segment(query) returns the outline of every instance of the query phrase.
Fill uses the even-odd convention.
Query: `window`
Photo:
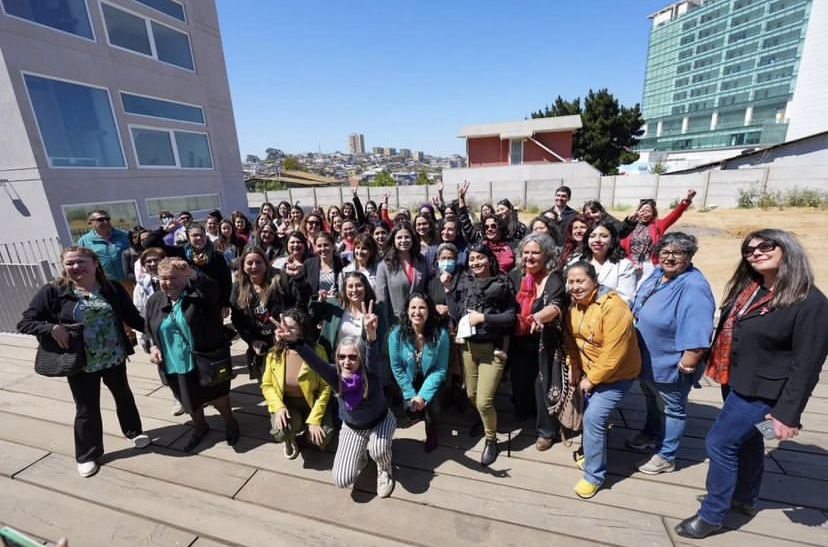
[[[797,56],[797,48],[795,48],[786,50],[766,55],[759,58],[758,66],[761,67],[793,59]]]
[[[101,7],[110,44],[119,47],[154,58],[160,61],[192,71],[194,67],[189,38],[187,34],[142,16],[128,12],[102,2]]]
[[[186,19],[184,10],[184,6],[177,2],[170,0],[133,0],[139,3],[186,23]]]
[[[727,60],[742,56],[755,52],[758,48],[758,42],[753,42],[736,48],[728,50],[725,55],[725,59]]]
[[[762,49],[767,49],[781,45],[787,44],[798,41],[800,38],[800,29],[796,29],[784,33],[764,40],[762,44]]]
[[[790,93],[790,84],[784,84],[776,86],[762,89],[758,89],[754,91],[753,100],[756,101],[776,97],[784,96]]]
[[[694,28],[697,24],[697,20],[695,19],[685,21],[682,26],[682,31],[685,31]]]
[[[55,29],[92,40],[94,39],[89,18],[84,0],[54,0],[50,1],[36,0],[2,0],[2,5],[6,14],[17,17]]]
[[[682,78],[676,79],[674,82],[674,87],[677,88],[685,86],[689,84],[689,79],[688,77],[684,77]]]
[[[148,215],[153,218],[157,218],[159,213],[163,210],[174,211],[189,211],[193,214],[194,218],[206,217],[207,213],[212,210],[222,208],[218,194],[206,194],[204,195],[181,196],[146,199],[146,206]]]
[[[752,76],[749,75],[738,78],[722,82],[720,86],[720,91],[726,91],[737,88],[746,86],[751,85],[752,81]]]
[[[134,226],[141,225],[135,201],[121,201],[117,202],[102,202],[66,205],[61,206],[73,241],[77,241],[78,238],[89,231],[87,220],[88,213],[94,210],[99,209],[107,211],[111,217],[111,224],[115,227],[130,231]]]
[[[156,128],[130,127],[137,161],[139,167],[162,167],[188,169],[212,169],[213,167],[208,138],[208,134]]]
[[[121,144],[108,93],[105,89],[97,88],[28,74],[24,74],[25,83],[49,163],[50,167],[125,167]]]
[[[681,38],[680,43],[680,45],[686,45],[691,43],[696,40],[695,39],[695,34],[690,34]]]
[[[756,79],[756,83],[760,83],[779,79],[788,78],[793,75],[793,66],[788,66],[783,68],[782,68],[765,72],[758,73]]]
[[[523,139],[510,139],[510,154],[509,161],[510,165],[518,165],[522,164],[523,160]]]
[[[679,65],[676,69],[676,73],[678,74],[682,74],[690,70],[691,70],[691,64],[689,63],[684,63],[686,64]]]
[[[129,114],[174,120],[202,124],[204,124],[204,114],[202,108],[185,104],[126,93],[122,92],[121,97],[124,111]]]
[[[718,38],[704,43],[697,46],[696,51],[697,54],[701,54],[713,50],[722,46],[724,41],[723,38]]]

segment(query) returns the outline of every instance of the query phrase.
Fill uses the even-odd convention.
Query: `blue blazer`
[[[437,343],[427,342],[424,347],[421,361],[421,365],[424,381],[418,393],[415,389],[413,383],[417,374],[416,347],[408,340],[402,336],[400,325],[393,328],[389,337],[389,358],[392,371],[397,382],[401,389],[404,399],[409,400],[418,395],[430,404],[445,379],[447,373],[449,354],[449,337],[447,331],[441,327]]]

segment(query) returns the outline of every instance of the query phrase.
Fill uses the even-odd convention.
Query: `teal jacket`
[[[320,332],[317,343],[323,347],[327,353],[329,362],[334,363],[335,344],[337,339],[344,311],[337,300],[330,298],[323,302],[313,299],[309,303],[308,312],[316,324],[321,323]],[[385,352],[385,339],[388,329],[383,303],[375,302],[374,313],[378,316],[377,345],[378,354],[382,356]],[[366,335],[363,327],[362,340],[366,341]]]
[[[126,277],[122,258],[123,252],[130,247],[130,237],[129,232],[113,227],[109,238],[105,239],[92,229],[77,240],[77,245],[89,248],[95,252],[108,279],[116,281],[121,281]]]
[[[432,401],[446,377],[449,357],[449,337],[447,331],[441,327],[437,343],[428,342],[424,346],[421,359],[421,368],[424,379],[418,393],[413,384],[417,374],[416,348],[411,342],[402,336],[400,325],[393,328],[389,337],[388,346],[389,358],[392,371],[406,401],[418,395],[428,403]]]

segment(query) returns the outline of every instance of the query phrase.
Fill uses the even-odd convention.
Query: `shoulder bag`
[[[64,324],[58,323],[69,332],[69,346],[65,349],[60,347],[50,333],[36,336],[39,343],[35,359],[34,369],[37,374],[52,377],[71,376],[82,372],[86,362],[86,357],[83,336],[83,324],[78,323]]]

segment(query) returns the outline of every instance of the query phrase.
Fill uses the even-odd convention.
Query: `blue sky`
[[[585,95],[588,90],[606,87],[626,106],[641,101],[650,20],[646,16],[670,3],[665,0],[596,0],[498,1],[482,0],[347,1],[216,0],[242,158],[247,154],[261,155],[271,146],[290,153],[347,151],[347,136],[353,132],[365,134],[366,147],[385,146],[418,150],[437,155],[464,154],[464,141],[455,136],[463,125],[519,120],[550,103],[559,95],[569,99]]]

